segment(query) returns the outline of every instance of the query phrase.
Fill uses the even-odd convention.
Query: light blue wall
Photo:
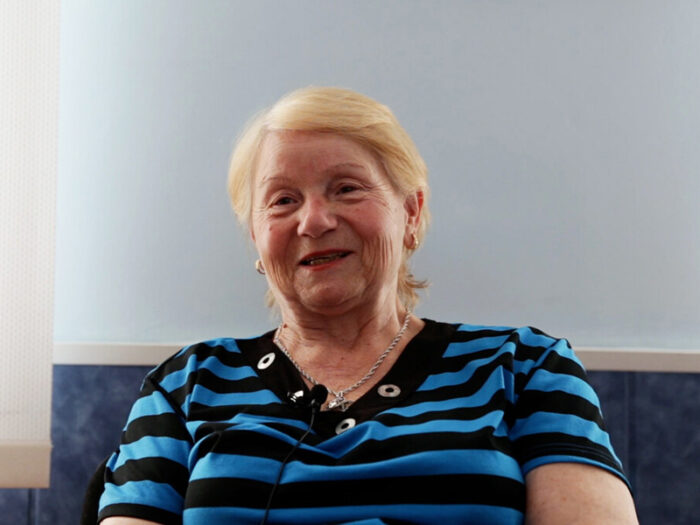
[[[505,324],[532,324],[573,341],[575,345],[700,347],[700,151],[697,134],[700,127],[700,4],[692,2],[351,1],[62,1],[60,138],[55,335],[58,341],[137,341],[182,342],[224,335],[252,335],[273,325],[262,301],[264,282],[253,270],[254,253],[229,209],[224,188],[228,158],[234,138],[249,116],[291,89],[311,84],[349,86],[389,104],[415,139],[430,168],[434,224],[415,262],[415,274],[432,280],[432,288],[417,313],[442,320]]]

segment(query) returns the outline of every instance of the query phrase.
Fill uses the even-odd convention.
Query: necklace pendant
[[[328,403],[328,409],[330,410],[334,409],[338,409],[343,412],[347,410],[347,409],[351,405],[352,401],[345,399],[342,394],[337,396]]]

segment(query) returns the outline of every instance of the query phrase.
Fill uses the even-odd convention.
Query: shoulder
[[[517,374],[529,374],[539,368],[556,368],[560,370],[568,370],[575,375],[582,375],[583,367],[567,339],[553,336],[533,326],[518,327],[495,325],[481,325],[462,323],[450,323],[454,330],[450,338],[450,343],[445,353],[445,357],[469,356],[471,358],[495,359]]]
[[[146,377],[146,381],[153,381],[163,384],[183,384],[190,374],[208,371],[216,375],[225,374],[227,370],[236,369],[249,366],[245,355],[246,349],[258,345],[264,336],[258,336],[251,338],[238,338],[226,337],[207,340],[191,344],[184,347],[150,371]]]
[[[565,338],[554,337],[535,327],[531,326],[518,327],[495,325],[479,325],[463,323],[450,323],[455,329],[451,342],[458,344],[462,343],[464,349],[483,347],[496,347],[501,348],[506,352],[513,353],[527,351],[545,350],[559,345],[571,348],[568,342]]]

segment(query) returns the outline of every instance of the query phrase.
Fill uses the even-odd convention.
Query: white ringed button
[[[336,426],[335,430],[336,434],[340,434],[355,426],[357,421],[353,418],[347,418],[343,420]]]
[[[392,398],[399,396],[401,392],[401,390],[397,385],[389,384],[379,386],[378,391],[379,395],[383,397]]]
[[[257,368],[261,370],[263,370],[269,367],[274,361],[276,356],[274,352],[270,352],[264,356],[258,361]]]

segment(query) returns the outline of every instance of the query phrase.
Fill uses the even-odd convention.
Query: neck
[[[343,316],[344,326],[360,328],[350,334],[340,333],[341,344],[329,339],[333,332],[327,322],[323,327],[283,323],[276,333],[275,342],[292,361],[308,385],[315,384],[324,384],[335,398],[328,403],[328,409],[337,408],[344,410],[378,380],[394,363],[411,337],[417,332],[416,325],[410,331],[411,315],[404,307],[398,330],[389,335],[391,328],[397,321],[396,317],[397,311],[359,323],[350,316]],[[339,327],[339,323],[331,323],[336,331]],[[287,334],[285,341],[281,341],[286,330]],[[423,325],[421,321],[413,324]],[[385,366],[383,372],[378,371]]]
[[[313,312],[301,312],[290,307],[283,311],[280,337],[295,356],[300,353],[300,349],[304,349],[302,357],[315,360],[316,354],[326,363],[336,358],[372,349],[372,347],[383,349],[394,337],[403,323],[407,310],[397,299],[388,303],[371,308],[357,308],[334,315],[320,314]]]
[[[283,322],[277,333],[280,341],[297,365],[316,381],[334,390],[342,390],[363,377],[396,337],[408,315],[407,309],[395,297],[389,302],[372,308],[350,309],[338,315],[318,315],[289,308],[283,309]],[[376,371],[376,378],[383,376],[391,367],[407,343],[422,327],[423,322],[410,316],[406,331]],[[358,396],[363,389],[357,389],[353,394]]]

